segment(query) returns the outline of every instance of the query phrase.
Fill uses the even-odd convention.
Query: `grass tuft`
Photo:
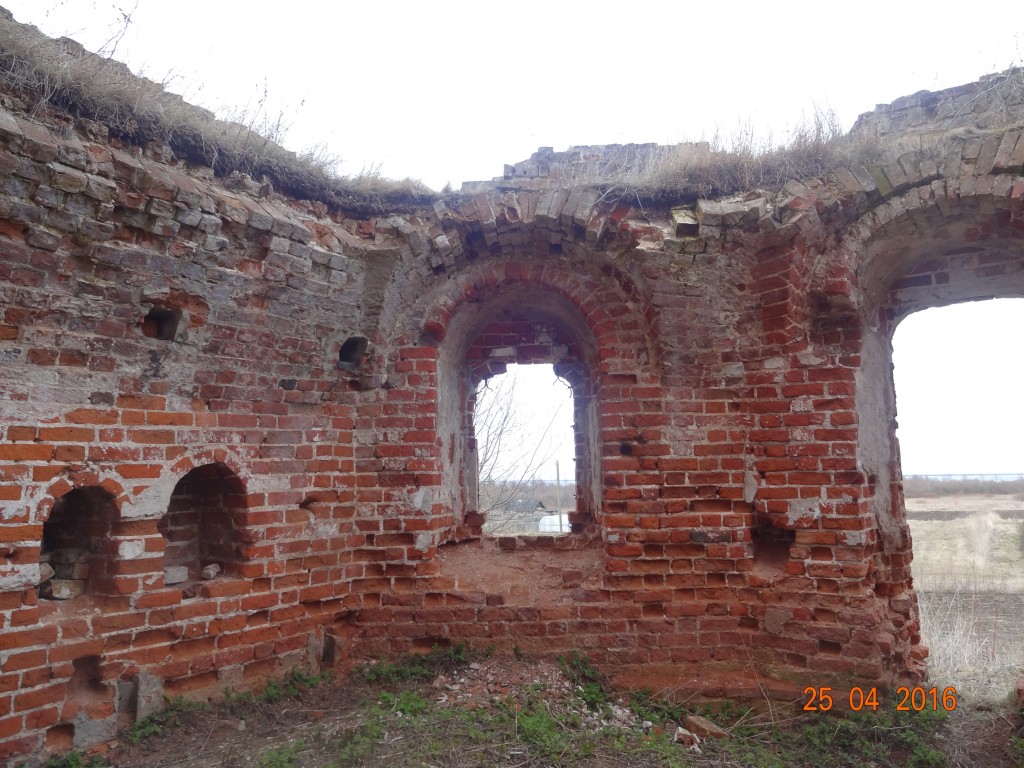
[[[447,673],[469,662],[470,658],[465,643],[459,643],[451,647],[441,648],[436,646],[427,654],[409,654],[392,661],[369,664],[360,667],[358,672],[367,682],[380,685],[392,685],[409,682],[433,680],[438,674]]]
[[[270,182],[275,190],[294,198],[320,201],[332,208],[377,213],[401,211],[419,207],[435,199],[437,194],[416,180],[390,181],[373,169],[349,178],[338,173],[339,158],[319,147],[297,153],[280,147],[288,126],[281,115],[268,115],[266,91],[250,111],[237,114],[232,120],[219,120],[209,111],[189,103],[165,89],[164,85],[132,73],[125,65],[109,57],[87,51],[69,38],[51,39],[32,26],[17,23],[10,14],[0,13],[0,92],[9,94],[3,106],[54,122],[66,122],[64,115],[92,124],[92,132],[104,125],[112,136],[139,147],[155,141],[168,145],[179,159],[212,168],[221,178],[239,174]]]
[[[50,756],[43,765],[43,768],[102,768],[106,765],[106,761],[100,755],[95,755],[87,758],[77,751],[72,751],[63,756]]]
[[[208,709],[208,705],[186,699],[182,697],[165,698],[165,707],[161,710],[137,721],[127,732],[125,736],[129,744],[136,744],[163,732],[165,728],[180,726],[187,717],[195,713]]]

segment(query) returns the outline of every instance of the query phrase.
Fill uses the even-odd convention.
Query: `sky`
[[[1024,328],[1024,299],[999,299],[924,310],[910,315],[897,327],[892,341],[898,429],[904,474],[1024,474],[1024,357],[1019,334]]]
[[[207,0],[0,0],[20,22],[33,24],[51,36],[69,35],[91,50],[103,50],[190,101],[242,122],[283,124],[283,145],[296,151],[319,147],[340,158],[341,173],[378,172],[391,178],[416,178],[433,188],[500,176],[504,165],[525,159],[541,146],[642,142],[672,143],[747,133],[776,144],[817,110],[831,110],[845,129],[861,114],[904,95],[966,83],[1024,61],[1024,4],[1016,0],[976,0],[970,4],[867,0],[848,6],[825,2],[794,8],[761,1],[737,0],[727,4],[640,0],[625,4],[599,0],[520,0],[513,4],[471,0],[392,0],[388,3],[295,0],[288,4]],[[982,355],[977,333],[957,356],[945,335],[938,349],[929,348],[930,323],[912,316],[897,329],[897,395],[905,472],[927,473],[1024,472],[1019,372],[985,374],[989,363],[1008,362],[1006,329],[1024,328],[1024,310],[982,321],[986,334],[1004,347]],[[949,308],[952,331],[965,327],[976,307]],[[955,398],[937,396],[940,385],[952,387]],[[1015,382],[1016,389],[994,389],[999,382]],[[952,424],[973,424],[969,435]]]
[[[377,168],[387,177],[415,177],[434,188],[502,175],[503,165],[525,159],[540,146],[642,142],[676,143],[753,129],[757,136],[779,139],[818,108],[832,109],[847,129],[859,114],[903,95],[971,82],[983,74],[1002,70],[1024,58],[1024,4],[1010,0],[977,0],[968,6],[929,2],[866,0],[842,7],[831,2],[792,8],[774,3],[735,0],[727,4],[640,0],[625,4],[603,0],[519,0],[513,4],[473,0],[255,3],[223,0],[0,0],[16,17],[53,36],[69,35],[91,50],[110,50],[133,69],[223,116],[258,112],[266,91],[265,116],[291,126],[283,142],[292,150],[324,145],[342,158],[345,173]]]
[[[501,417],[481,418],[480,408],[495,408],[500,411],[506,404],[510,409],[508,434],[490,444],[499,446],[500,454],[493,463],[495,476],[518,480],[525,476],[551,482],[559,478],[564,485],[575,482],[575,463],[574,416],[571,387],[556,376],[550,364],[509,364],[505,374],[491,379],[478,393],[477,401],[476,436],[479,441],[487,441],[486,429],[480,428],[487,423],[501,424]]]
[[[1015,337],[1024,327],[1024,299],[998,299],[930,309],[912,314],[899,324],[892,339],[898,430],[904,474],[1024,474],[1024,346]],[[566,386],[553,386],[554,375],[549,365],[509,366],[508,376],[521,377],[516,390],[525,396],[521,408],[536,413],[535,420],[524,419],[523,436],[512,444],[545,445],[539,477],[554,480],[554,460],[560,460],[562,481],[573,478],[572,409]]]

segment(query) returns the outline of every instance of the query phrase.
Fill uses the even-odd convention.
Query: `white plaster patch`
[[[410,505],[415,509],[419,511],[429,513],[433,502],[433,494],[429,488],[421,487],[410,495]]]
[[[427,552],[433,544],[433,535],[428,532],[419,532],[415,538],[415,548],[421,552]]]
[[[164,567],[164,584],[168,586],[184,582],[188,580],[189,576],[189,570],[187,566],[172,566]]]
[[[130,504],[123,504],[121,510],[122,519],[138,519],[158,517],[162,516],[166,511],[175,486],[180,478],[167,474],[160,478],[147,488]]]
[[[825,362],[824,358],[811,352],[802,352],[797,355],[797,358],[801,365],[807,367],[817,367]]]
[[[743,488],[744,492],[743,496],[746,503],[752,503],[756,497],[758,488],[757,475],[752,471],[747,470],[744,475],[744,481]]]
[[[787,517],[787,521],[790,525],[794,525],[798,520],[810,517],[815,520],[819,519],[821,515],[818,499],[799,499],[790,502]]]
[[[865,544],[867,540],[867,531],[846,531],[841,533],[839,538],[848,546],[861,546]]]
[[[123,560],[133,560],[142,557],[145,553],[145,542],[140,539],[133,539],[119,542],[118,547],[118,551],[119,557]]]
[[[337,535],[339,527],[337,522],[322,520],[316,520],[311,522],[306,526],[311,538],[328,538]]]
[[[742,376],[744,373],[744,364],[740,362],[727,364],[723,368],[723,373],[727,376]]]
[[[11,504],[0,507],[0,519],[9,520],[20,518],[28,514],[28,509],[25,505],[19,504]]]
[[[276,476],[264,475],[253,475],[247,480],[246,487],[249,493],[268,493],[274,491],[280,490],[280,478]]]
[[[33,587],[40,582],[40,571],[38,563],[25,564],[12,566],[10,569],[0,570],[0,591],[13,591]]]

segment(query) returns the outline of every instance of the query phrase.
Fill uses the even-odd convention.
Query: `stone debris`
[[[188,580],[189,576],[189,571],[187,566],[168,566],[164,568],[164,581],[165,585],[170,585],[182,583]]]
[[[214,563],[206,566],[201,570],[201,575],[204,580],[210,580],[216,577],[222,570],[219,564]]]
[[[41,585],[40,592],[41,597],[57,600],[67,600],[81,595],[85,593],[85,580],[76,580],[52,578]]]
[[[696,754],[701,754],[701,750],[699,746],[700,738],[682,726],[677,726],[673,739],[675,742],[687,747],[688,750]]]
[[[436,702],[442,706],[473,709],[501,702],[507,704],[539,695],[550,705],[564,707],[574,712],[583,727],[595,730],[608,728],[641,732],[645,735],[671,733],[674,741],[695,754],[701,754],[699,744],[702,740],[728,738],[728,733],[704,717],[692,715],[687,718],[685,728],[668,722],[662,727],[649,720],[639,718],[629,707],[628,701],[621,699],[602,705],[595,709],[590,708],[578,694],[583,692],[583,686],[574,686],[557,663],[545,660],[525,661],[502,659],[487,659],[480,662],[474,662],[449,674],[438,674],[430,684],[437,692]]]
[[[685,722],[685,728],[697,736],[704,739],[725,739],[729,736],[728,732],[721,728],[705,717],[698,715],[689,715]]]

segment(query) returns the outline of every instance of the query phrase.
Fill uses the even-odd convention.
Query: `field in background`
[[[979,481],[965,481],[929,482],[930,488],[915,488],[908,482],[906,505],[913,542],[913,575],[919,596],[924,643],[930,647],[929,665],[931,681],[937,685],[952,685],[975,701],[1004,700],[1016,678],[1024,674],[1024,483],[985,484],[981,490],[1006,492],[971,493],[947,492],[958,486],[977,486]],[[909,494],[926,491],[927,496]]]

